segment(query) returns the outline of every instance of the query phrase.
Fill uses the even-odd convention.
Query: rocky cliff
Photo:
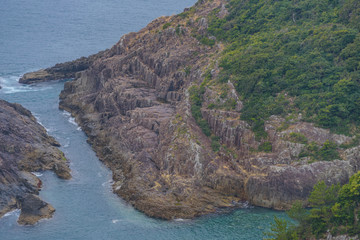
[[[88,136],[89,140],[100,159],[113,171],[113,190],[136,208],[150,216],[167,219],[180,218],[190,218],[215,211],[220,207],[236,207],[239,201],[249,201],[254,205],[278,209],[287,209],[296,200],[306,200],[314,184],[321,180],[331,183],[346,183],[351,175],[360,170],[360,147],[356,145],[346,148],[336,148],[337,159],[330,161],[316,161],[307,154],[309,143],[322,150],[330,140],[339,146],[349,144],[354,138],[336,134],[303,121],[301,114],[284,117],[272,116],[265,124],[266,139],[257,139],[249,124],[240,118],[243,105],[231,82],[217,81],[219,74],[218,60],[223,50],[223,45],[207,33],[207,17],[214,9],[219,18],[226,16],[225,0],[200,1],[193,7],[176,16],[159,18],[137,33],[130,33],[122,37],[119,42],[110,49],[102,53],[86,68],[71,73],[76,79],[66,83],[60,98],[60,108],[71,112]],[[201,86],[204,90],[202,94],[201,117],[211,129],[211,134],[206,134],[193,117],[189,89],[193,86]],[[57,78],[49,68],[23,77],[23,82],[31,82],[37,78],[30,78],[39,74],[47,75],[42,80]]]
[[[42,183],[32,172],[36,171],[51,170],[55,172],[58,177],[65,179],[71,178],[70,171],[67,165],[67,161],[63,154],[58,148],[60,145],[55,139],[47,135],[46,130],[40,125],[29,111],[18,104],[12,104],[0,99],[0,217],[9,211],[19,208],[21,209],[21,214],[18,221],[21,224],[33,224],[42,218],[50,218],[55,210],[51,205],[41,200],[38,196]]]

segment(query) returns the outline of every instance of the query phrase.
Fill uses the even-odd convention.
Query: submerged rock
[[[31,172],[37,171],[52,170],[61,178],[66,179],[71,178],[70,171],[66,159],[61,151],[57,147],[61,145],[52,137],[48,135],[45,129],[36,120],[30,111],[15,103],[13,104],[0,99],[0,217],[6,213],[19,207],[21,208],[23,217],[19,219],[19,223],[24,224],[32,224],[43,217],[50,217],[53,208],[36,197],[42,185],[41,181]],[[40,200],[44,205],[38,214],[30,211],[30,205],[33,203],[39,204]]]

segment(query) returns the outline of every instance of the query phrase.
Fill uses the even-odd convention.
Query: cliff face
[[[99,156],[114,172],[114,191],[137,208],[151,216],[168,219],[175,218],[187,218],[214,211],[216,207],[232,205],[232,200],[239,200],[242,196],[229,196],[214,188],[220,180],[218,175],[211,176],[207,173],[215,171],[224,163],[210,149],[209,141],[196,124],[190,114],[187,90],[191,82],[200,80],[203,68],[210,63],[205,55],[219,53],[219,47],[212,48],[201,45],[192,35],[192,29],[204,28],[204,21],[195,22],[177,17],[163,17],[154,21],[138,33],[127,34],[110,50],[87,70],[77,74],[77,80],[67,84],[60,97],[61,101],[60,107],[72,112],[86,133]],[[209,10],[219,6],[220,2],[216,2],[201,6],[194,18],[205,16]],[[242,173],[232,171],[233,177],[229,174],[222,174],[229,181],[242,180]],[[228,192],[237,192],[243,195],[243,191],[237,191],[228,183],[220,188],[226,188]]]
[[[226,0],[200,1],[192,8],[177,16],[159,18],[137,33],[130,33],[122,37],[118,43],[103,53],[85,70],[74,73],[75,79],[66,83],[63,91],[60,96],[60,107],[71,112],[88,136],[89,140],[99,157],[113,172],[113,191],[147,215],[166,219],[179,218],[189,218],[214,211],[219,207],[228,207],[237,206],[237,201],[246,200],[255,205],[280,209],[287,209],[296,200],[306,200],[314,184],[323,179],[328,183],[346,183],[350,176],[360,169],[360,155],[358,146],[345,150],[338,149],[339,160],[312,162],[309,157],[300,155],[307,149],[306,144],[290,140],[291,133],[301,134],[309,141],[321,146],[329,139],[338,144],[351,142],[352,138],[331,133],[327,130],[318,128],[312,124],[301,121],[301,116],[294,116],[290,120],[273,115],[265,124],[265,130],[272,148],[264,152],[258,150],[265,144],[264,140],[257,140],[248,123],[239,119],[243,105],[231,82],[219,84],[215,81],[218,77],[219,71],[217,61],[223,49],[222,43],[211,46],[212,36],[207,35],[207,15],[216,8],[218,17],[223,17],[228,13],[224,7]],[[220,144],[219,150],[214,151],[213,142],[200,128],[191,114],[191,106],[188,89],[193,85],[199,86],[208,80],[205,73],[210,73],[212,77],[210,84],[206,85],[201,108],[201,114],[210,127],[213,136],[217,137]],[[231,101],[231,108],[213,109],[210,105],[219,104],[225,105]],[[51,79],[51,69],[45,69],[47,76],[44,80]],[[31,79],[26,74],[24,78]]]
[[[65,179],[71,178],[70,171],[67,165],[66,160],[62,152],[58,149],[59,145],[54,138],[48,136],[45,129],[37,122],[30,112],[18,104],[12,104],[0,99],[0,217],[9,211],[19,208],[21,209],[21,214],[19,220],[19,224],[33,224],[42,218],[49,218],[55,210],[48,204],[37,197],[42,184],[40,180],[31,172],[35,171],[52,170],[56,173],[58,177]]]

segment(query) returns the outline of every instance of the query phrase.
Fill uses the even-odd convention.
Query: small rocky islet
[[[10,211],[17,209],[21,209],[21,213],[17,223],[27,225],[34,224],[43,218],[51,218],[55,210],[50,204],[43,201],[37,196],[42,186],[42,181],[31,172],[51,170],[60,178],[65,179],[71,179],[70,171],[65,156],[58,148],[60,145],[53,137],[49,136],[43,126],[38,123],[33,115],[26,109],[19,104],[13,103],[9,103],[0,99],[0,201],[0,217]]]
[[[321,147],[330,143],[350,146],[354,137],[336,134],[305,121],[300,114],[290,119],[275,115],[266,120],[264,126],[268,138],[258,140],[249,123],[241,119],[242,99],[230,81],[221,86],[227,90],[223,97],[217,85],[205,84],[209,81],[208,74],[213,79],[217,79],[221,70],[217,62],[224,49],[223,43],[211,44],[206,43],[209,14],[215,12],[220,20],[228,15],[225,0],[200,1],[193,7],[176,16],[158,18],[137,33],[126,34],[112,48],[90,56],[24,75],[19,81],[23,83],[69,78],[75,79],[67,82],[60,96],[60,108],[70,112],[87,135],[91,144],[99,157],[113,172],[113,191],[136,208],[149,216],[163,219],[190,218],[213,212],[222,207],[235,207],[238,201],[248,201],[253,205],[281,210],[289,209],[297,199],[305,203],[315,183],[323,180],[328,184],[345,184],[353,174],[360,170],[360,146],[356,145],[337,150],[337,157],[331,161],[313,161],[307,156],[301,154],[309,147],[305,142]],[[211,130],[210,134],[204,132],[192,111],[192,87],[205,85],[202,94],[203,101],[199,109],[201,117]],[[219,109],[210,107],[217,103],[226,103],[232,101],[232,107]],[[210,36],[207,41],[213,41],[214,37]]]

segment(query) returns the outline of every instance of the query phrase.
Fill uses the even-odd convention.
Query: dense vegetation
[[[210,17],[208,33],[227,44],[220,65],[223,69],[220,75],[220,81],[232,81],[244,102],[242,118],[252,124],[253,129],[258,137],[266,137],[263,126],[266,119],[271,115],[285,115],[292,112],[302,113],[304,120],[313,122],[322,127],[328,128],[338,133],[353,134],[360,120],[360,2],[355,0],[230,0],[227,7],[229,14],[223,19],[216,18],[216,11]]]
[[[321,148],[314,142],[309,143],[311,144],[305,144],[305,149],[299,154],[299,158],[306,157],[310,157],[311,161],[328,161],[337,159],[341,159],[337,150],[337,145],[333,142],[326,140]]]
[[[272,239],[284,240],[299,239],[306,239],[323,237],[328,229],[333,235],[348,234],[352,236],[360,233],[360,171],[350,178],[349,183],[341,187],[338,185],[327,186],[324,182],[319,182],[314,188],[308,200],[310,205],[311,209],[304,208],[300,202],[295,203],[292,208],[288,213],[289,217],[295,220],[300,224],[297,225],[292,225],[282,219],[275,218],[275,223],[272,224],[272,232],[265,234]]]

